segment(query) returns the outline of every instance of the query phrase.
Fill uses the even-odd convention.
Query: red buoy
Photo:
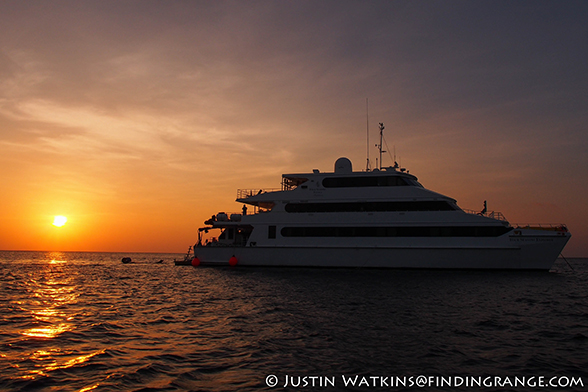
[[[237,258],[233,255],[229,260],[229,265],[234,267],[235,266],[236,266],[238,262]]]
[[[200,265],[200,260],[196,257],[194,257],[191,262],[191,265],[194,267],[196,267]]]

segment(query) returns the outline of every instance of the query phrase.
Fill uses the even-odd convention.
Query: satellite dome
[[[345,157],[340,157],[335,163],[334,172],[337,173],[352,173],[352,163],[349,159]]]

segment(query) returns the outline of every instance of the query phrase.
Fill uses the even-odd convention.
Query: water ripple
[[[587,377],[588,321],[588,266],[584,261],[573,260],[575,272],[561,266],[557,273],[526,273],[466,271],[410,271],[271,269],[227,269],[176,267],[170,262],[176,255],[129,255],[142,263],[122,265],[121,254],[6,252],[0,253],[0,385],[8,390],[143,391],[250,391],[268,389],[264,380],[268,374],[332,375],[349,374],[534,375],[539,373]],[[164,259],[161,265],[151,261]]]

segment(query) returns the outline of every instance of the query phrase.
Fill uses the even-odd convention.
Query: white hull
[[[199,247],[194,250],[202,265],[229,265],[229,259],[233,256],[237,257],[237,266],[325,267],[351,268],[448,269],[505,269],[550,270],[569,238],[569,233],[565,235],[528,235],[520,236],[506,235],[497,239],[487,246],[467,247],[428,247],[424,246],[400,247]]]

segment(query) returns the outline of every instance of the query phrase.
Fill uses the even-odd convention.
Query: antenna
[[[393,156],[394,162],[394,167],[397,168],[399,167],[399,165],[397,161],[396,151],[395,144],[393,147],[393,152],[394,158]]]
[[[369,140],[369,105],[368,98],[366,98],[366,134],[367,140],[366,147],[367,145],[366,152],[367,160],[366,167],[366,171],[370,171],[370,167],[369,148],[370,145]]]
[[[380,135],[380,143],[375,146],[378,147],[379,151],[379,168],[381,171],[382,165],[382,153],[387,152],[382,149],[383,137],[383,131],[385,128],[384,124],[383,123],[379,123]]]

